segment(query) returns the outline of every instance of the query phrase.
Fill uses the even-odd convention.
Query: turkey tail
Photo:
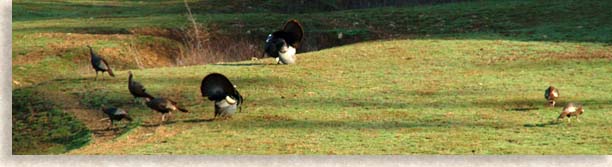
[[[145,96],[145,98],[150,99],[154,99],[154,97],[146,92],[143,92]]]
[[[126,115],[125,117],[129,122],[130,120],[130,122],[134,120],[128,115]]]
[[[183,112],[190,112],[186,109],[182,108],[178,106],[178,103],[169,99],[167,99],[171,104],[172,105],[178,109],[179,110]]]
[[[108,64],[106,60],[102,59],[102,61],[108,69],[107,71],[111,77],[115,77],[115,76],[111,68]]]
[[[111,77],[115,77],[115,76],[111,68],[109,67],[107,72],[108,72]]]
[[[564,111],[564,112],[561,113],[557,119],[561,119],[566,117],[569,113],[568,113]]]
[[[289,44],[295,48],[299,48],[299,47],[304,35],[304,31],[302,25],[295,19],[294,19],[287,21],[283,29],[283,31],[289,34],[288,39],[286,39],[288,44]]]

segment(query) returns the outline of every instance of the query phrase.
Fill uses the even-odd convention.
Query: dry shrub
[[[181,54],[175,60],[177,65],[207,64],[212,63],[247,60],[256,55],[262,47],[255,47],[257,46],[253,40],[243,39],[237,36],[215,35],[213,32],[218,29],[213,24],[206,27],[196,22],[196,21],[191,12],[191,10],[187,2],[185,0],[185,6],[187,10],[187,15],[188,19],[191,23],[190,26],[179,29],[174,31],[173,36],[178,37],[184,45],[180,52]]]

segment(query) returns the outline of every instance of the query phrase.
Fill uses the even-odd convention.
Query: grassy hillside
[[[126,71],[117,72],[119,77],[96,82],[92,80],[93,75],[47,83],[30,89],[35,90],[49,88],[60,90],[80,101],[84,108],[93,108],[104,103],[126,108],[140,122],[139,126],[113,140],[97,141],[80,149],[74,150],[70,154],[610,154],[610,115],[611,87],[607,86],[610,81],[606,74],[612,72],[609,66],[612,48],[599,44],[524,42],[485,40],[396,40],[364,43],[299,55],[300,62],[293,66],[263,65],[273,62],[269,59],[258,62],[245,62],[177,68],[159,68],[133,71],[141,82],[154,94],[175,99],[190,109],[192,113],[177,113],[169,125],[157,126],[160,117],[141,104],[133,104],[126,88]],[[222,72],[232,79],[246,98],[244,111],[231,119],[211,121],[213,109],[212,103],[200,97],[198,90],[202,76],[212,72]],[[561,88],[560,106],[572,101],[583,103],[587,108],[580,122],[558,123],[551,122],[559,113],[562,107],[548,108],[542,94],[544,89],[551,84]]]
[[[271,13],[264,5],[247,13],[220,12],[234,10],[204,11],[206,5],[193,2],[192,6],[197,18],[212,34],[245,36],[241,40],[262,39],[289,18],[300,18],[307,31],[306,53],[299,54],[297,65],[278,66],[270,59],[192,66],[176,67],[179,53],[186,46],[171,33],[188,26],[182,1],[109,1],[105,2],[59,1],[48,2],[30,1],[15,1],[13,6],[13,154],[20,154],[229,154],[610,154],[611,122],[609,118],[612,99],[609,75],[612,70],[609,66],[612,59],[610,11],[611,3],[595,1],[559,1],[554,3],[537,1],[503,1],[471,2],[415,7],[362,9],[330,12],[315,11],[304,13]],[[244,112],[226,120],[210,120],[213,115],[212,103],[199,96],[199,82],[210,72],[221,72],[230,78],[246,98]],[[158,126],[159,115],[138,102],[134,102],[127,90],[127,70],[131,70],[153,95],[173,98],[194,112],[176,114],[169,124]],[[94,81],[86,48],[88,43],[113,63],[118,77]],[[107,123],[98,121],[104,117],[99,110],[102,105],[121,107],[130,111],[136,121],[116,130],[105,130]],[[563,123],[551,122],[568,102],[581,102],[587,110],[581,122]],[[560,87],[561,95],[558,108],[546,108],[542,92],[549,85]],[[258,57],[256,53],[246,52],[243,58]],[[263,41],[247,43],[257,49]],[[322,49],[362,41],[356,44]],[[342,39],[336,38],[339,33],[346,36]]]
[[[266,5],[258,6],[261,10],[250,11],[248,7],[236,8],[233,13],[220,13],[209,10],[211,3],[220,8],[232,8],[231,4],[223,5],[216,1],[190,2],[196,18],[211,35],[215,47],[208,49],[226,58],[220,60],[242,60],[258,57],[266,35],[280,27],[283,22],[291,18],[298,18],[304,24],[306,31],[306,41],[301,51],[314,51],[339,45],[368,40],[405,38],[444,39],[452,38],[467,39],[498,39],[528,41],[592,42],[611,43],[612,22],[608,21],[612,14],[608,9],[612,8],[612,3],[597,1],[567,1],[554,2],[534,1],[495,1],[454,3],[438,5],[396,8],[392,7],[328,12],[290,13],[271,13]],[[178,65],[185,48],[179,35],[189,26],[182,1],[101,1],[92,2],[74,1],[59,1],[45,2],[24,0],[14,2],[13,11],[13,35],[14,87],[25,86],[82,72],[89,67],[83,60],[87,59],[86,43],[93,45],[119,69],[127,69],[139,67],[146,68]],[[250,47],[236,47],[237,51],[227,50],[224,46],[235,44],[246,45]],[[198,64],[211,62],[192,62],[186,64]],[[342,39],[336,38],[340,33],[344,34]],[[57,68],[67,69],[59,71],[49,70]]]

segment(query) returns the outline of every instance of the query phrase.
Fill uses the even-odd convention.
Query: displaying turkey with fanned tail
[[[565,118],[567,118],[568,122],[571,122],[570,117],[576,117],[576,120],[579,121],[578,116],[584,113],[584,109],[582,105],[574,104],[575,103],[569,103],[565,108],[564,106],[563,110],[557,119],[557,120],[561,120]]]
[[[549,104],[549,106],[554,107],[556,103],[555,99],[559,97],[559,91],[555,87],[551,86],[545,90],[545,95],[544,95],[547,100]]]
[[[166,98],[151,98],[153,99],[146,98],[146,105],[150,108],[156,111],[161,113],[161,123],[163,123],[166,119],[166,115],[171,116],[173,111],[179,110],[182,112],[190,112],[186,109],[182,108],[178,106],[177,102],[171,100]]]
[[[114,121],[120,121],[124,119],[125,119],[131,122],[133,120],[128,114],[128,112],[122,109],[114,107],[106,108],[103,107],[103,112],[109,117],[105,119],[101,119],[104,120],[108,119],[110,120],[110,124],[108,128],[106,129],[111,129],[114,125]]]
[[[107,61],[98,55],[94,53],[93,49],[91,46],[87,45],[87,46],[90,50],[90,54],[92,67],[93,67],[96,72],[96,76],[95,80],[97,80],[98,74],[98,72],[102,72],[102,76],[104,72],[108,72],[108,74],[112,77],[114,77],[115,76]]]
[[[269,34],[265,42],[265,48],[264,55],[266,54],[277,59],[277,64],[294,64],[296,60],[296,52],[299,47],[301,43],[303,38],[304,32],[302,25],[296,20],[290,20],[284,25],[283,29]]]
[[[217,73],[211,73],[202,80],[200,89],[203,97],[208,97],[209,100],[214,101],[215,108],[214,117],[223,117],[232,116],[235,112],[237,108],[240,108],[240,112],[242,109],[243,98],[240,94],[236,88],[236,86],[231,83],[228,78],[221,74]]]
[[[134,98],[138,98],[153,99],[154,97],[147,93],[146,90],[142,84],[138,82],[133,79],[133,73],[130,71],[128,71],[129,75],[128,84],[128,88],[130,92],[134,97]]]

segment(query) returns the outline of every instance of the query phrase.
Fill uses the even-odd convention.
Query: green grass
[[[13,154],[60,154],[76,148],[79,148],[89,143],[91,135],[91,133],[80,120],[75,119],[74,117],[56,108],[58,104],[53,104],[53,102],[43,99],[44,93],[38,91],[26,90],[17,90],[13,92],[13,110],[12,115],[14,119],[12,121],[13,128],[12,132],[13,144]]]
[[[112,141],[75,150],[72,154],[474,154],[610,154],[610,113],[611,88],[605,85],[611,81],[604,75],[612,71],[604,65],[610,63],[610,47],[599,44],[552,43],[475,40],[394,40],[363,43],[299,55],[299,64],[290,66],[260,65],[239,65],[259,62],[241,62],[232,64],[134,70],[137,80],[143,83],[152,94],[173,98],[194,112],[188,114],[176,112],[174,122],[162,127],[140,126]],[[25,89],[54,88],[81,99],[81,103],[90,108],[96,108],[103,103],[127,108],[137,119],[156,122],[160,117],[142,105],[131,104],[131,95],[125,90],[126,72],[120,71],[117,78],[94,82],[90,73],[83,79],[68,79]],[[199,96],[199,81],[210,72],[223,72],[235,83],[246,98],[244,112],[231,119],[211,122],[203,121],[212,117],[213,104]],[[546,108],[542,93],[549,84],[561,88],[560,106],[570,102],[580,102],[586,106],[586,112],[579,122],[552,124],[562,107]],[[593,58],[600,52],[607,52],[607,58],[581,59],[566,58],[561,55],[579,55]],[[536,108],[528,111],[515,111],[525,108]],[[514,60],[498,58],[517,56]],[[523,50],[528,54],[513,55]],[[586,47],[588,51],[576,49]]]
[[[553,2],[533,1],[493,1],[453,3],[438,5],[410,7],[394,7],[324,12],[290,13],[273,13],[275,7],[265,4],[253,6],[260,9],[251,9],[246,6],[210,1],[200,3],[190,2],[198,22],[207,27],[210,32],[222,36],[231,34],[243,38],[264,39],[267,34],[277,29],[285,21],[291,18],[297,18],[305,25],[308,43],[316,43],[318,38],[334,38],[341,32],[348,41],[332,40],[332,46],[346,43],[351,39],[362,41],[386,38],[437,39],[495,39],[527,41],[581,42],[610,43],[612,38],[612,22],[608,21],[612,14],[608,9],[612,8],[612,3],[597,1],[578,1],[566,0]],[[32,59],[52,55],[77,55],[81,59],[86,57],[86,44],[100,45],[100,40],[106,40],[101,48],[111,47],[123,51],[105,53],[120,70],[137,66],[135,62],[117,58],[126,56],[126,50],[130,49],[128,43],[134,43],[134,47],[146,48],[142,41],[152,38],[151,34],[141,33],[135,30],[156,28],[164,30],[174,30],[186,27],[188,23],[182,1],[106,1],[92,2],[74,1],[52,2],[26,1],[16,1],[13,6],[13,59],[26,55],[34,55]],[[61,77],[57,75],[47,75],[34,80],[27,78],[16,78],[23,84],[14,86],[30,85]],[[87,64],[76,61],[73,65],[78,67],[65,70],[71,72],[77,72],[87,68]],[[215,12],[210,9],[211,4],[218,6],[215,10],[235,12]],[[158,36],[153,41],[165,41],[168,36]],[[15,73],[17,77],[30,75],[32,73]],[[176,41],[169,46],[176,48],[180,41]],[[61,41],[65,41],[60,45],[50,45]],[[22,68],[20,63],[13,68]],[[43,73],[46,71],[28,70]],[[256,47],[264,43],[255,43]],[[125,37],[131,40],[127,43]]]
[[[244,33],[248,30],[263,37],[271,31],[276,30],[281,23],[290,18],[299,18],[309,32],[346,30],[350,32],[359,30],[391,32],[399,34],[456,36],[474,33],[498,34],[502,37],[512,39],[558,41],[577,41],[610,42],[610,23],[608,19],[612,14],[608,9],[612,7],[611,3],[596,1],[579,1],[566,0],[553,2],[533,1],[491,1],[455,3],[439,5],[396,8],[392,7],[355,10],[346,10],[331,12],[317,12],[298,14],[287,14],[264,12],[242,12],[249,9],[238,9],[233,13],[216,13],[200,8],[209,8],[210,6],[197,3],[191,5],[199,23],[210,26],[215,25],[224,33]],[[152,27],[175,28],[188,24],[182,1],[149,2],[114,1],[103,3],[84,2],[41,4],[41,9],[25,9],[37,2],[16,2],[14,6],[14,32],[54,32],[91,31],[124,32],[137,27]],[[66,12],[61,6],[72,6],[73,12]],[[38,15],[36,11],[46,11]],[[242,23],[243,27],[234,25]],[[477,39],[481,36],[470,36]]]
[[[300,54],[296,65],[284,66],[271,65],[272,59],[183,67],[165,67],[137,70],[132,58],[134,46],[154,53],[161,46],[178,50],[180,43],[167,37],[129,33],[135,30],[152,28],[171,29],[183,28],[187,23],[181,1],[154,2],[124,1],[91,2],[73,1],[54,2],[18,1],[13,4],[13,80],[22,84],[13,84],[13,154],[345,154],[610,154],[610,109],[612,102],[609,64],[612,59],[610,10],[612,3],[596,1],[567,1],[552,2],[532,1],[488,1],[399,8],[380,8],[329,12],[287,13],[269,13],[276,7],[250,9],[248,13],[231,13],[232,5],[213,11],[202,11],[207,5],[193,4],[198,21],[221,34],[235,34],[262,38],[290,18],[299,18],[310,35],[338,34],[363,37],[361,43]],[[200,96],[199,85],[202,78],[211,72],[220,72],[228,76],[246,98],[244,112],[226,120],[206,121],[213,116],[213,104]],[[97,111],[102,105],[126,108],[136,120],[114,138],[93,142],[90,130],[77,114],[66,110]],[[159,127],[150,125],[159,121],[159,116],[143,105],[134,102],[126,89],[127,70],[131,70],[153,95],[174,98],[193,112],[176,114],[169,124]],[[92,44],[113,62],[117,76],[94,82],[85,44]],[[580,122],[552,123],[567,102],[581,102],[587,110]],[[561,97],[557,108],[546,108],[543,92],[550,84],[560,88]]]

